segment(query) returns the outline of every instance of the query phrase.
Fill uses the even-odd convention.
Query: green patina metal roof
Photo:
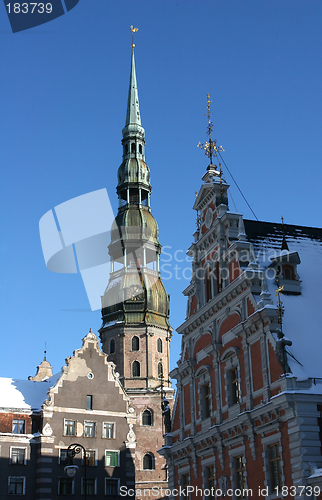
[[[128,158],[122,162],[118,170],[118,185],[117,192],[124,188],[124,185],[132,183],[139,184],[144,187],[151,191],[150,178],[150,170],[147,164],[142,159],[136,158]]]

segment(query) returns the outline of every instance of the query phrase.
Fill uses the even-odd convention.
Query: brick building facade
[[[167,459],[169,471],[169,486],[172,498],[180,487],[191,486],[189,498],[205,498],[209,495],[218,498],[318,498],[321,485],[321,402],[322,398],[321,341],[321,311],[318,302],[318,283],[321,276],[322,229],[243,220],[242,216],[229,210],[227,191],[228,187],[217,167],[210,163],[194,205],[198,215],[198,227],[188,253],[192,258],[192,281],[183,293],[187,298],[187,318],[177,330],[182,337],[182,351],[177,366],[169,375],[178,381],[171,433],[166,436],[164,445],[158,452]]]

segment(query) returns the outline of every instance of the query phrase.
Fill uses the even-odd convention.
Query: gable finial
[[[197,146],[205,151],[205,155],[210,159],[210,165],[212,165],[213,157],[217,157],[217,152],[225,151],[222,146],[217,146],[217,139],[212,140],[211,136],[213,129],[213,123],[211,119],[212,114],[211,111],[211,102],[209,94],[207,94],[207,120],[208,118],[207,131],[208,141],[203,144],[199,142]]]
[[[132,42],[131,46],[133,50],[135,46],[134,41],[134,32],[135,34],[138,30],[138,28],[134,27],[133,26],[132,24],[130,27],[130,29],[132,33]]]

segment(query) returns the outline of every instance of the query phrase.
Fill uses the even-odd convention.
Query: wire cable
[[[217,151],[217,153],[225,166],[228,172],[236,186],[243,198],[249,208],[257,221],[259,220],[248,202],[242,192],[233,176],[221,155],[219,151]]]

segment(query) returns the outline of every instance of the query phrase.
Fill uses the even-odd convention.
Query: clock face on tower
[[[131,300],[133,301],[142,300],[144,299],[143,294],[143,287],[140,285],[132,285],[126,289],[126,300]]]

